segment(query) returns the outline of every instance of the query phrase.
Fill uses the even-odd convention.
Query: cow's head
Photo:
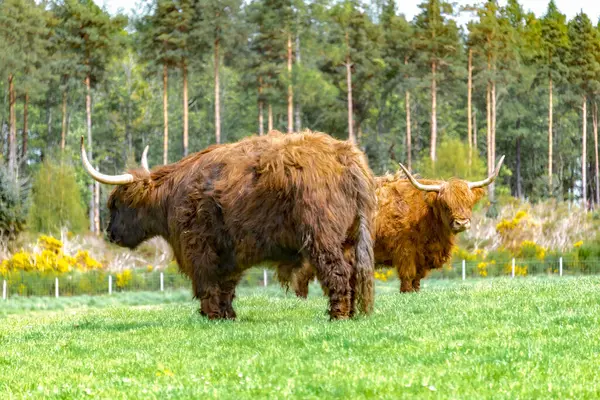
[[[88,160],[82,136],[81,141],[81,157],[84,168],[93,179],[104,184],[116,185],[108,200],[108,206],[110,213],[110,220],[106,232],[107,237],[112,243],[129,248],[134,248],[147,239],[157,234],[153,228],[156,224],[156,216],[148,205],[148,193],[151,189],[150,173],[148,167],[147,156],[148,146],[144,149],[141,162],[142,170],[134,172],[136,174],[127,173],[119,175],[105,175],[96,170]]]
[[[495,171],[488,177],[482,181],[472,182],[454,178],[440,183],[430,184],[423,184],[416,180],[401,163],[400,166],[413,186],[422,191],[427,192],[426,201],[442,219],[445,224],[452,232],[456,233],[464,231],[470,228],[472,209],[485,193],[484,187],[490,185],[496,178],[504,160],[504,156],[502,156],[496,167]]]

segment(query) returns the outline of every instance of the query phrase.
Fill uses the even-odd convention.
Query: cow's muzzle
[[[462,232],[469,229],[471,224],[469,219],[465,219],[459,220],[457,219],[452,222],[452,229],[455,233]]]

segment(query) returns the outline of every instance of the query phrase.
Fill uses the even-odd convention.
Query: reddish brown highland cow
[[[376,219],[376,231],[374,251],[376,264],[380,267],[395,267],[401,282],[400,292],[420,291],[420,279],[425,277],[431,269],[441,268],[450,258],[457,233],[469,229],[473,207],[485,193],[484,188],[495,180],[503,162],[504,155],[500,160],[493,174],[483,181],[471,182],[453,178],[447,181],[433,180],[416,180],[403,165],[400,165],[406,177],[394,176],[378,177],[376,193],[379,207]],[[314,270],[307,260],[300,270],[292,270],[285,265],[278,267],[278,278],[285,287],[291,285],[299,297],[306,297],[308,293],[308,284],[314,277]],[[346,256],[350,261],[354,254],[349,251]]]
[[[110,220],[107,231],[109,241],[132,249],[151,237],[161,236],[170,244],[180,268],[192,281],[194,296],[201,301],[201,313],[212,319],[235,318],[232,302],[235,296],[235,290],[244,270],[258,263],[268,261],[300,266],[300,260],[307,259],[316,269],[316,275],[329,294],[329,311],[331,319],[344,319],[353,315],[355,300],[363,312],[369,312],[373,302],[373,246],[372,239],[376,206],[375,183],[364,156],[355,146],[320,133],[283,134],[275,132],[265,136],[253,136],[232,144],[215,145],[172,164],[156,167],[149,172],[144,154],[141,168],[119,176],[109,176],[96,171],[87,160],[82,137],[81,154],[83,163],[88,173],[99,182],[117,185],[109,199]],[[353,250],[352,264],[345,260],[343,248]]]

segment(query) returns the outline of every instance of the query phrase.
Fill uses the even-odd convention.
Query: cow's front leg
[[[233,320],[236,319],[236,314],[233,308],[233,301],[235,298],[235,290],[238,283],[241,277],[241,274],[235,274],[228,277],[221,282],[220,286],[219,305],[220,311],[222,318],[231,319]]]
[[[414,291],[413,284],[413,279],[411,278],[401,278],[400,281],[401,281],[400,288],[400,292],[405,293],[413,292]]]
[[[415,291],[413,284],[414,281],[417,277],[416,265],[414,260],[414,256],[410,254],[403,254],[396,256],[393,262],[398,274],[398,278],[400,279],[400,293],[409,293]]]

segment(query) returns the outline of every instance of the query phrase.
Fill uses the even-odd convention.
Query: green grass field
[[[119,294],[111,297],[59,299],[17,299],[0,305],[0,398],[175,398],[296,398],[311,399],[334,398],[597,398],[600,394],[600,277],[559,278],[494,279],[471,281],[426,281],[421,294],[399,295],[396,283],[379,284],[374,315],[349,321],[329,322],[325,314],[326,302],[315,285],[308,301],[299,300],[275,287],[240,290],[236,305],[238,321],[212,322],[200,317],[188,292],[132,294]]]

